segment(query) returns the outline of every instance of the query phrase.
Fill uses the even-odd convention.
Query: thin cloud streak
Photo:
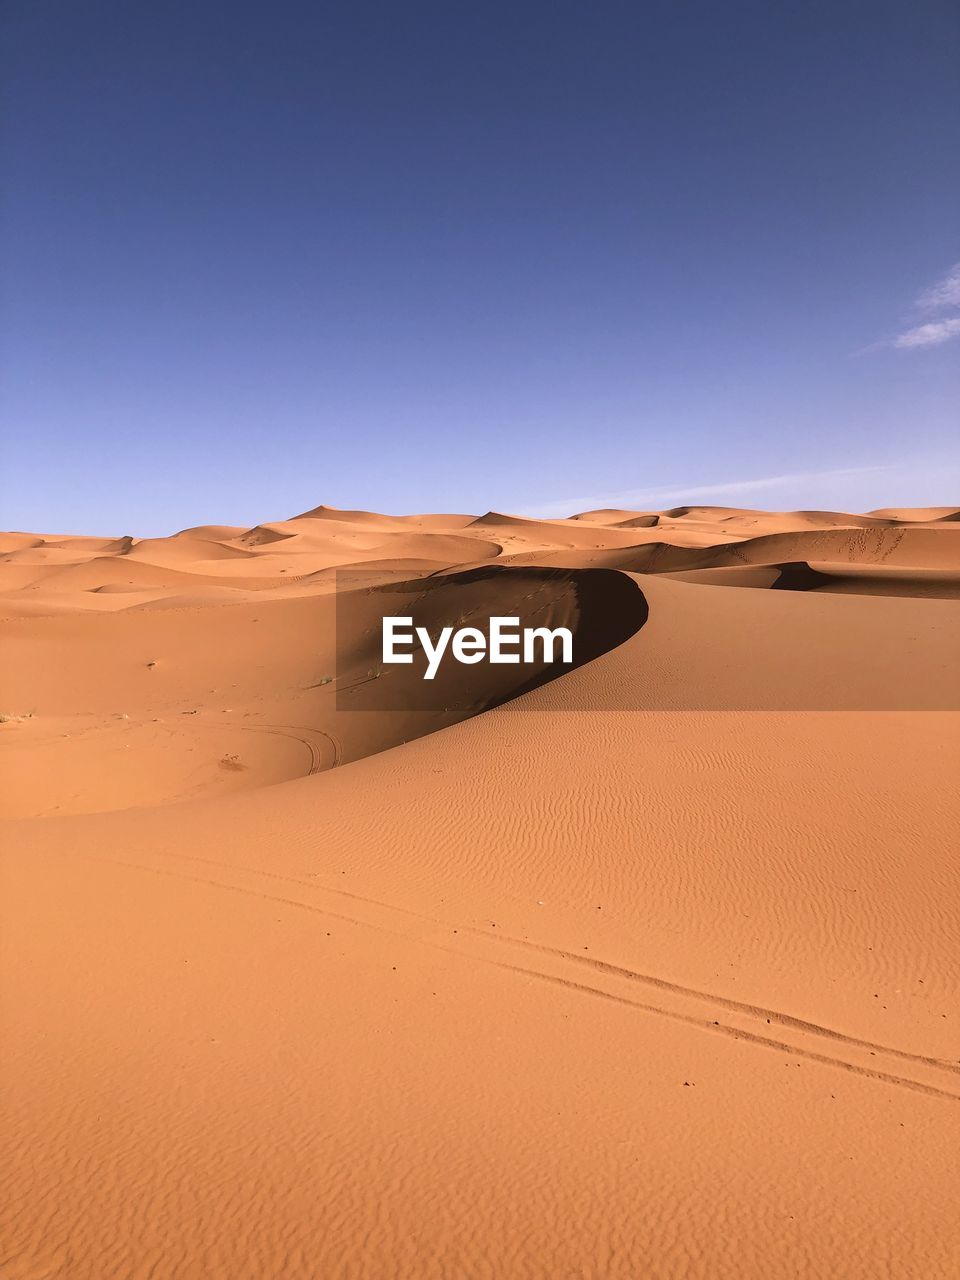
[[[896,349],[906,350],[940,345],[960,335],[960,315],[934,320],[909,328],[892,339],[889,345]],[[914,305],[919,313],[936,314],[960,307],[960,263],[955,263],[941,279],[918,295]]]
[[[787,474],[710,484],[654,489],[639,489],[573,498],[528,508],[529,514],[546,518],[567,516],[573,513],[610,508],[637,510],[656,510],[695,499],[725,497],[733,498],[795,484],[820,483],[830,480],[888,472],[896,469],[896,464],[883,464]]]
[[[931,322],[912,328],[897,336],[893,341],[894,348],[905,349],[939,345],[960,334],[960,316]]]
[[[916,305],[921,311],[936,312],[960,306],[960,262],[957,262],[942,279],[921,293],[917,299]]]

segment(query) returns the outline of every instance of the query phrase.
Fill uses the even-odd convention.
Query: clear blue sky
[[[553,514],[601,504],[666,506],[681,500],[792,507],[958,502],[960,358],[960,261],[960,13],[954,0],[758,2],[294,3],[6,0],[3,31],[2,412],[0,527],[150,535],[201,522],[245,523],[289,515],[320,502],[393,511],[500,509]]]

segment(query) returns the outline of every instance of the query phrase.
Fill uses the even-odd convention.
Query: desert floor
[[[250,529],[207,525],[158,540],[5,534],[0,539],[0,847],[2,851],[0,1273],[4,1280],[308,1280],[331,1277],[564,1279],[953,1277],[960,1273],[960,983],[957,774],[960,763],[960,520],[956,509],[778,513],[689,506],[659,513],[601,511],[550,522],[502,515],[393,517],[324,508]],[[565,674],[451,667],[429,692],[410,669],[378,667],[376,621],[387,594],[449,620],[513,611],[571,626],[584,661]]]

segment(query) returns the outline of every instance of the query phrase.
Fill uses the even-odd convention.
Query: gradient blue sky
[[[201,522],[247,523],[289,515],[318,503],[392,511],[505,509],[554,515],[600,504],[667,506],[685,499],[778,508],[960,502],[960,278],[948,274],[960,258],[960,13],[954,0],[714,3],[250,3],[6,2],[3,35],[2,359],[2,527],[150,535]]]

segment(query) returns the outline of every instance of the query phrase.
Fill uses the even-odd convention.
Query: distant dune
[[[955,1206],[960,1125],[958,777],[960,753],[960,508],[778,513],[690,505],[656,513],[606,509],[548,521],[504,514],[387,516],[322,507],[246,529],[208,524],[163,538],[0,535],[0,845],[4,1128],[0,1276],[73,1280],[310,1280],[314,1277],[750,1280],[956,1276],[960,1258]],[[571,629],[577,661],[557,679],[549,667],[450,667],[428,690],[411,669],[380,667],[378,622],[385,598],[437,622],[511,613]]]

